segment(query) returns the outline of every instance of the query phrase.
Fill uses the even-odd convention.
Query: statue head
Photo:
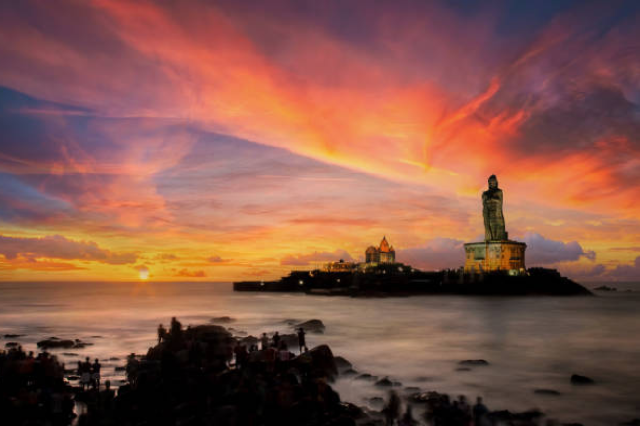
[[[491,175],[488,179],[488,183],[489,189],[494,189],[498,188],[498,181],[496,176],[495,175]]]

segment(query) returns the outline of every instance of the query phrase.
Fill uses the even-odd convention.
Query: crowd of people
[[[70,420],[74,415],[73,389],[64,382],[64,364],[58,362],[57,358],[44,351],[36,355],[32,352],[25,352],[19,345],[4,351],[0,350],[0,411],[2,415],[1,422],[13,425],[48,424],[55,426],[69,424]]]
[[[77,373],[80,378],[80,386],[83,391],[90,388],[95,389],[99,389],[100,385],[100,375],[101,365],[98,359],[96,358],[93,364],[90,362],[90,358],[87,356],[84,362],[78,361]]]
[[[275,368],[284,365],[295,357],[295,353],[291,352],[287,343],[283,340],[281,335],[276,331],[271,338],[264,332],[258,342],[247,346],[240,339],[234,347],[235,367],[241,369],[245,366],[248,361],[251,354],[259,353],[271,372]],[[303,328],[299,328],[296,333],[298,342],[299,354],[309,351],[306,343],[305,332]],[[256,344],[260,342],[260,347]]]

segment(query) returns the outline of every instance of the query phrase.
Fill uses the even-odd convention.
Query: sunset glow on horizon
[[[456,268],[464,263],[463,243],[483,238],[481,195],[490,174],[496,174],[503,192],[508,235],[527,243],[527,266],[550,266],[579,281],[640,281],[640,46],[640,4],[632,1],[596,2],[558,1],[549,4],[446,2],[173,2],[96,0],[55,2],[5,2],[0,9],[0,280],[221,281],[277,278],[292,269],[305,269],[338,259],[363,261],[365,249],[386,235],[401,262],[425,269]]]

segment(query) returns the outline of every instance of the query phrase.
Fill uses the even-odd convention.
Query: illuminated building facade
[[[365,261],[367,264],[390,263],[395,263],[395,251],[393,247],[389,245],[387,241],[385,236],[382,240],[379,247],[371,246],[366,249],[365,254]]]

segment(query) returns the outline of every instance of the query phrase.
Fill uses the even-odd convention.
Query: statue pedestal
[[[468,243],[464,244],[465,252],[465,260],[464,273],[481,273],[495,271],[508,271],[514,274],[525,273],[525,254],[526,244],[521,242],[506,240],[493,240],[488,241]]]

